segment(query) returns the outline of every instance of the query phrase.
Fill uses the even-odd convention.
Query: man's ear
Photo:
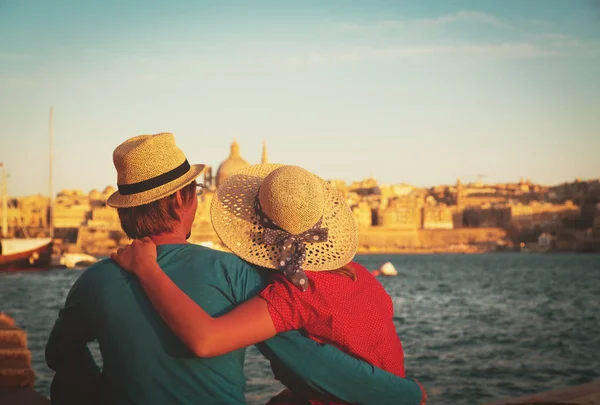
[[[179,189],[175,194],[175,196],[176,202],[178,207],[183,208],[184,204],[184,202],[181,189],[180,191]]]

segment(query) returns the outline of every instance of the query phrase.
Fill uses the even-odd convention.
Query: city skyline
[[[112,150],[125,139],[143,133],[172,132],[190,161],[217,166],[228,157],[231,141],[238,140],[242,156],[251,163],[259,163],[263,140],[268,144],[270,161],[301,165],[325,178],[353,182],[373,175],[382,184],[407,183],[419,187],[474,181],[483,173],[490,183],[518,182],[521,176],[543,185],[600,177],[600,160],[595,156],[600,148],[600,83],[596,70],[600,57],[600,7],[592,1],[545,1],[543,9],[532,3],[483,1],[439,2],[397,5],[379,2],[306,2],[301,5],[262,2],[249,6],[243,3],[174,2],[169,4],[104,2],[100,5],[67,1],[60,4],[9,2],[0,5],[0,140],[0,158],[10,175],[9,194],[19,196],[48,192],[48,112],[51,105],[55,108],[55,189],[101,189],[117,181],[112,162]]]

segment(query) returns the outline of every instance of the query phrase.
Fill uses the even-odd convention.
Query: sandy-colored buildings
[[[87,226],[93,228],[99,228],[116,230],[120,229],[120,223],[117,211],[116,209],[108,206],[97,206],[92,209],[92,218],[87,221]]]
[[[352,210],[358,226],[360,228],[367,228],[372,226],[372,211],[369,202],[359,202],[358,204],[352,207]]]
[[[510,219],[511,225],[521,228],[530,228],[538,226],[550,226],[559,224],[565,218],[579,216],[580,212],[580,208],[569,201],[563,204],[542,203],[535,201],[529,204],[509,204],[510,214]]]
[[[388,228],[405,229],[417,229],[421,228],[422,220],[422,213],[423,201],[418,196],[411,195],[393,198],[389,200],[388,205],[384,208],[380,208],[377,212],[377,225]]]
[[[496,229],[508,233],[519,244],[519,238],[561,250],[566,250],[575,245],[600,243],[600,207],[594,208],[594,202],[600,201],[600,184],[598,180],[570,183],[551,188],[536,185],[524,179],[517,183],[495,184],[484,184],[480,182],[465,184],[458,180],[455,185],[443,185],[425,189],[406,184],[379,185],[376,179],[371,177],[347,185],[343,180],[329,180],[330,184],[342,194],[351,208],[362,235],[369,235],[371,241],[379,240],[374,234],[385,234],[386,245],[413,248],[431,244],[426,239],[442,238],[435,243],[436,248],[446,240],[464,241],[475,235],[480,242],[489,234],[495,237],[500,234],[483,230]],[[115,190],[112,186],[101,191],[93,190],[86,194],[79,190],[63,190],[56,197],[54,207],[55,236],[63,241],[56,244],[64,249],[77,249],[92,254],[105,255],[127,240],[120,227],[117,210],[106,206],[106,200]],[[218,186],[232,174],[250,164],[241,154],[239,144],[234,141],[231,145],[229,156],[218,167],[214,176],[210,167],[204,172],[205,189],[199,200],[191,241],[197,243],[219,243],[210,221],[210,204]],[[9,200],[8,224],[12,235],[16,230],[26,228],[47,231],[49,224],[49,199],[42,195]],[[268,163],[266,144],[263,144],[262,163]],[[369,248],[376,252],[378,247],[374,245]],[[454,234],[463,236],[452,240]],[[566,197],[573,197],[574,201],[568,201]]]
[[[48,211],[49,199],[41,195],[34,195],[25,197],[8,199],[7,216],[7,223],[9,234],[21,234],[25,233],[35,235],[45,232],[48,228]],[[2,221],[2,214],[0,209],[0,221]]]
[[[381,191],[381,196],[385,198],[392,198],[396,197],[407,196],[413,193],[416,189],[414,186],[404,183],[400,184],[394,185],[382,185],[379,187]]]
[[[216,176],[216,185],[217,187],[228,177],[232,174],[250,165],[241,155],[239,145],[235,140],[231,145],[230,150],[230,154],[228,158],[222,162],[217,171]]]
[[[428,196],[423,207],[422,224],[422,229],[454,229],[453,214],[446,204],[436,202],[431,196]]]
[[[58,194],[55,204],[53,215],[55,228],[77,228],[86,223],[91,216],[91,207],[88,197],[78,190],[64,190]]]

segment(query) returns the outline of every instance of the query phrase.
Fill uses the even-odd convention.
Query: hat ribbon
[[[261,236],[262,243],[269,245],[274,245],[282,247],[278,263],[278,268],[290,282],[305,292],[308,287],[308,280],[303,268],[306,257],[306,250],[305,243],[319,243],[328,241],[328,228],[321,228],[322,222],[322,218],[310,229],[299,234],[292,234],[280,228],[271,220],[265,215],[257,201],[257,212],[260,218],[260,222],[263,229]],[[269,227],[271,224],[278,228]]]
[[[187,173],[191,167],[187,159],[180,165],[169,171],[155,177],[135,183],[127,184],[118,184],[118,189],[121,195],[129,195],[144,192],[159,187],[177,179]]]

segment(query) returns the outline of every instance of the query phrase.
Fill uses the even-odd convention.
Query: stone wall
[[[0,388],[10,388],[33,387],[35,379],[34,371],[31,366],[31,354],[27,347],[27,334],[21,329],[16,326],[14,320],[0,311]]]
[[[363,229],[359,234],[359,252],[366,253],[370,252],[435,251],[452,251],[453,245],[458,252],[461,247],[466,250],[468,246],[473,246],[485,251],[494,249],[495,244],[499,241],[506,239],[506,232],[499,228],[465,228],[449,230],[426,230],[422,229],[408,230],[399,230],[380,228]]]

